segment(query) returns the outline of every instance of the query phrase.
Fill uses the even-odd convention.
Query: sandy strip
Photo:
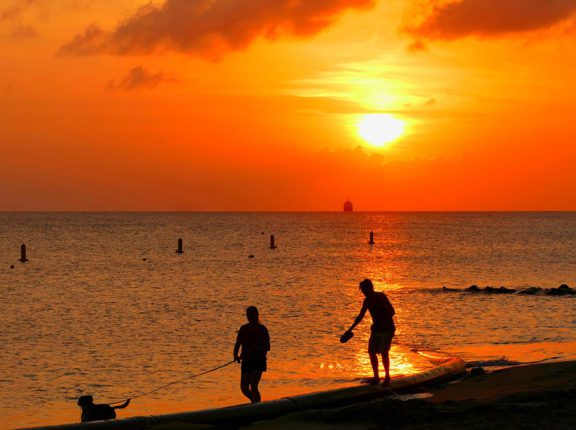
[[[338,409],[305,411],[292,414],[267,422],[259,423],[245,428],[253,430],[316,429],[412,429],[416,430],[425,429],[436,430],[445,429],[539,429],[569,430],[576,429],[576,361],[514,367],[478,376],[469,376],[460,382],[442,387],[423,387],[425,391],[434,393],[431,398],[403,401],[390,397],[353,405]]]

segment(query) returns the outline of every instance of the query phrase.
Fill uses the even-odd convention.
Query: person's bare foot
[[[371,385],[377,385],[380,381],[380,379],[375,377],[371,377],[373,378],[367,378],[363,380],[362,379],[362,384],[363,383]]]
[[[391,378],[388,376],[386,376],[383,381],[382,384],[383,387],[386,387],[390,385]]]

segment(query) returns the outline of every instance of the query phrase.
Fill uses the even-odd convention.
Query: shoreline
[[[320,409],[294,413],[274,420],[240,428],[253,430],[318,429],[359,430],[368,428],[379,429],[396,428],[416,430],[465,429],[535,429],[550,428],[560,430],[576,428],[576,360],[524,365],[473,375],[469,373],[461,381],[441,386],[420,386],[420,391],[431,393],[430,397],[423,399],[400,400],[396,395],[334,409]]]
[[[417,352],[425,357],[436,366],[422,372],[410,375],[400,375],[392,379],[389,386],[361,384],[325,391],[315,392],[281,398],[254,404],[243,404],[221,408],[215,408],[158,415],[134,416],[129,418],[83,423],[77,423],[21,428],[29,430],[53,430],[57,429],[80,430],[88,428],[105,430],[112,429],[120,430],[177,428],[195,426],[220,426],[238,428],[242,425],[273,419],[301,411],[307,411],[322,408],[332,408],[356,403],[385,396],[392,390],[417,389],[424,384],[436,384],[451,380],[464,374],[466,367],[465,362],[456,356],[440,355],[430,352]]]
[[[532,429],[552,428],[561,430],[576,428],[576,360],[519,365],[486,372],[469,370],[459,379],[454,379],[458,373],[452,372],[452,379],[444,384],[445,378],[429,378],[421,383],[394,384],[391,396],[357,396],[367,388],[354,388],[294,397],[286,400],[307,407],[292,409],[287,407],[278,409],[279,403],[273,406],[274,412],[257,411],[268,402],[252,406],[248,405],[242,406],[235,412],[236,407],[172,415],[169,421],[167,416],[151,416],[144,420],[132,419],[93,423],[93,428],[124,428],[126,424],[145,429],[156,430],[214,428],[262,430],[319,429],[358,430],[368,428],[380,429],[393,428],[420,430],[427,429]],[[206,416],[215,413],[221,418],[203,420]],[[349,397],[348,390],[356,395],[344,402],[342,396]],[[67,428],[70,426],[55,426],[49,428]],[[246,414],[255,416],[246,421]]]

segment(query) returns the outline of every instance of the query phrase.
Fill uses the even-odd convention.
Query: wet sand
[[[433,393],[431,397],[425,399],[401,400],[397,395],[336,409],[307,411],[291,414],[271,421],[259,423],[243,428],[253,430],[320,429],[412,429],[416,430],[465,429],[552,429],[559,430],[576,428],[576,361],[571,361],[514,367],[474,376],[469,375],[460,382],[437,387],[422,387],[422,391]]]

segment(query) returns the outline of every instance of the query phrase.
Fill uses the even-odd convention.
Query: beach
[[[415,430],[458,429],[572,429],[576,427],[576,360],[552,363],[517,366],[476,375],[468,375],[460,381],[437,387],[421,387],[422,392],[432,393],[432,397],[417,399],[401,400],[407,396],[400,394],[330,410],[313,410],[295,413],[277,419],[248,426],[243,428],[253,430],[314,429],[336,429],[347,430],[370,429],[411,429]]]

